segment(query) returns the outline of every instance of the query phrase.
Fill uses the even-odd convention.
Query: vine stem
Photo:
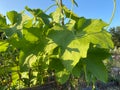
[[[111,24],[115,14],[116,10],[116,0],[113,0],[114,6],[111,17],[108,25],[109,25],[109,26],[106,28],[107,30],[110,25]]]
[[[63,4],[62,0],[60,0],[59,5],[60,3],[61,14],[63,15],[64,14],[63,10],[62,6],[63,8]],[[64,25],[64,17],[60,18],[62,19],[61,22],[62,25]]]
[[[85,75],[85,79],[88,83],[87,73],[86,69],[86,65],[84,63],[83,67]]]
[[[55,6],[57,6],[57,4],[54,4],[50,6],[43,12],[46,12],[51,8]]]
[[[116,0],[113,0],[114,6],[111,18],[110,17],[109,25],[110,25],[114,17],[116,9]]]

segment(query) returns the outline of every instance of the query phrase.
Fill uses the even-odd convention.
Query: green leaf
[[[15,11],[9,11],[8,13],[7,11],[7,16],[10,21],[12,25],[16,23],[18,20],[18,13]]]
[[[8,43],[5,41],[0,41],[0,52],[3,52],[7,50],[9,43]]]
[[[9,37],[13,35],[16,31],[16,29],[9,28],[4,30],[7,37]]]
[[[11,74],[13,82],[12,83],[16,84],[19,79],[19,77],[18,72],[12,72],[12,76]]]
[[[20,37],[21,38],[22,37],[22,33],[23,25],[27,20],[30,20],[30,17],[28,15],[21,13],[19,15],[18,13],[16,25],[10,25],[10,27],[9,28],[5,28],[4,30],[7,36],[7,37],[11,37],[12,35],[17,34],[19,38]]]
[[[64,67],[62,63],[62,60],[61,60],[57,58],[54,58],[50,59],[49,69],[50,68],[51,70],[55,70],[55,72],[59,72],[64,70]]]
[[[84,17],[80,17],[76,23],[75,25],[75,29],[79,31],[81,31],[83,26],[85,25],[86,19]]]
[[[76,21],[80,18],[74,13],[65,6],[63,6],[63,9],[67,18],[70,18]]]
[[[52,28],[51,28],[48,34],[48,37],[53,40],[51,41],[55,41],[53,42],[55,43],[59,46],[62,46],[64,49],[71,41],[72,39],[73,41],[74,37],[73,32],[68,30],[65,28],[61,26],[56,25]]]
[[[92,73],[90,74],[97,78],[97,80],[102,80],[100,81],[106,82],[108,77],[107,72],[107,70],[103,62],[104,59],[109,58],[110,54],[109,55],[109,50],[100,48],[92,47],[91,47],[88,52],[88,56],[85,60],[84,58],[84,61],[86,64],[87,73],[88,72]]]
[[[42,33],[39,28],[31,27],[33,28],[29,28],[23,29],[23,36],[24,37],[20,38],[16,35],[14,35],[11,37],[10,38],[8,41],[10,44],[17,48],[21,50],[20,57],[19,59],[20,63],[19,62],[21,70],[21,71],[28,70],[29,65],[26,65],[29,63],[25,64],[26,61],[27,63],[28,59],[26,59],[29,55],[33,54],[36,55],[40,52],[43,52],[45,49],[47,45],[48,41],[46,38],[47,37],[42,36],[41,33]]]
[[[25,72],[29,70],[29,68],[27,64],[24,64],[24,63],[26,59],[29,54],[26,53],[22,51],[20,51],[19,56],[19,60],[20,72]]]
[[[76,28],[78,32],[82,32],[81,31],[88,33],[93,33],[102,31],[104,27],[108,25],[108,24],[104,22],[100,19],[85,19],[84,17],[80,17],[82,18],[79,18],[77,24],[76,22],[76,27],[78,28]]]
[[[73,31],[75,30],[75,25],[76,21],[74,20],[70,20],[69,22],[65,24],[65,26],[68,30]]]
[[[98,33],[88,34],[85,38],[90,41],[90,42],[99,46],[102,48],[108,48],[109,49],[114,47],[114,45],[111,39],[111,36],[109,32],[108,34],[108,32],[104,30],[105,31],[102,31]]]
[[[32,54],[31,54],[27,56],[24,63],[25,66],[25,64],[28,65],[29,68],[32,68],[34,63],[36,62],[37,58],[37,56]]]
[[[73,67],[72,74],[76,77],[80,77],[81,73],[83,73],[83,66],[84,62],[83,64],[82,60],[79,60],[79,61],[74,68]]]
[[[58,51],[59,47],[56,47],[58,46],[54,43],[52,42],[54,41],[48,41],[48,44],[46,46],[44,51],[48,53],[47,54],[51,56],[51,57],[55,55],[55,56],[59,53],[54,49],[57,49]]]
[[[2,16],[0,13],[0,32],[3,32],[4,30],[9,28],[9,26],[7,25],[5,16]]]
[[[55,74],[56,78],[56,79],[60,84],[64,84],[69,78],[70,74],[65,68],[63,71],[58,72]]]
[[[86,61],[87,69],[87,71],[93,73],[91,74],[97,78],[97,80],[100,80],[104,82],[107,82],[107,78],[108,78],[106,67],[104,65],[102,61],[97,61],[97,57],[96,59],[90,59]]]
[[[3,26],[7,25],[6,24],[6,18],[0,14],[0,27]]]
[[[101,20],[93,19],[86,19],[83,17],[79,19],[75,26],[77,26],[74,28],[78,29],[76,31],[76,36],[82,38],[83,37],[91,43],[98,45],[103,48],[113,48],[113,43],[111,39],[111,35],[106,31],[104,29],[105,26],[107,26],[107,24]]]
[[[38,17],[42,19],[45,24],[49,24],[49,18],[51,18],[40,9],[30,9],[30,8],[26,6],[25,9],[29,12],[36,18]]]
[[[33,25],[33,19],[31,19],[26,21],[25,21],[23,25],[24,28],[31,28]]]
[[[17,40],[19,41],[15,40],[15,38],[13,38],[8,42],[11,44],[15,47],[21,50],[22,54],[21,52],[19,60],[21,62],[19,63],[20,65],[21,71],[23,70],[23,71],[27,69],[27,68],[24,67],[29,67],[25,64],[23,63],[25,63],[27,59],[26,59],[29,55],[33,54],[36,55],[40,52],[44,52],[43,51],[45,48],[47,44],[47,39],[46,41],[43,37],[43,41],[31,43],[23,38],[24,39]]]
[[[25,40],[29,41],[29,42],[34,43],[37,42],[40,39],[35,35],[32,33],[34,29],[34,33],[36,33],[37,34],[37,32],[39,33],[39,31],[38,31],[39,29],[36,28],[23,29],[24,38],[25,38]],[[36,31],[37,31],[37,32]]]
[[[65,51],[62,56],[64,66],[65,66],[68,71],[72,71],[72,70],[78,62],[79,62],[80,58],[86,58],[87,57],[87,53],[89,46],[89,42],[83,38],[79,39],[76,39],[72,41],[71,42],[67,47]]]
[[[87,32],[87,33],[94,33],[94,32],[99,32],[99,31],[102,31],[104,27],[107,26],[108,24],[102,21],[101,19],[100,20],[93,19],[89,21],[89,20],[87,20],[87,24],[88,24],[88,26],[85,26],[85,28],[83,29],[83,31]],[[89,23],[89,24],[88,23]],[[84,26],[84,25],[83,26]]]
[[[101,48],[98,47],[93,45],[92,47],[91,45],[88,51],[88,58],[97,58],[97,60],[101,60],[100,61],[110,57],[112,55],[108,52],[111,51],[109,49]]]
[[[56,11],[55,11],[49,15],[52,17],[53,21],[53,22],[60,23],[61,15],[61,9],[59,8],[57,8]]]
[[[20,30],[23,28],[24,23],[30,20],[31,20],[30,15],[29,17],[26,13],[25,15],[24,12],[22,12],[18,15],[18,19],[17,26],[13,26],[17,29]]]

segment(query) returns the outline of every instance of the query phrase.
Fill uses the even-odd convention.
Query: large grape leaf
[[[113,48],[113,43],[111,39],[111,35],[105,30],[104,29],[105,26],[107,26],[107,24],[101,20],[93,19],[85,19],[83,16],[81,19],[80,17],[76,24],[75,27],[76,25],[75,29],[76,27],[76,36],[80,38],[82,38],[83,37],[91,43],[96,44],[103,48]]]
[[[93,33],[102,31],[104,27],[108,25],[108,24],[103,21],[100,19],[87,19],[83,17],[79,18],[76,24],[76,28],[78,32],[85,31],[87,33]]]
[[[109,49],[114,47],[113,42],[112,42],[110,33],[106,32],[108,31],[103,30],[103,31],[96,33],[86,35],[86,37],[85,38],[92,43],[97,45],[101,47],[102,48],[108,48]]]
[[[22,29],[23,29],[23,25],[27,20],[30,20],[30,17],[22,12],[22,13],[17,13],[14,15],[15,10],[14,12],[12,11],[12,12],[8,12],[7,14],[8,14],[8,16],[11,21],[11,23],[17,23],[13,25],[10,25],[10,27],[9,28],[6,28],[4,29],[5,33],[6,33],[7,37],[11,37],[13,34],[17,33],[18,36],[21,38],[22,37]],[[16,14],[18,14],[16,15]],[[10,15],[9,15],[10,14]],[[15,17],[14,17],[15,16]],[[9,26],[9,25],[8,26]]]
[[[61,46],[63,51],[62,54],[61,58],[62,58],[63,61],[62,61],[64,65],[68,71],[72,71],[73,67],[78,63],[80,58],[85,58],[87,54],[87,51],[89,47],[89,41],[86,40],[86,38],[77,38],[75,39],[74,33],[71,31],[69,31],[73,29],[73,25],[71,28],[71,24],[68,25],[67,23],[67,28],[62,27],[57,25],[53,27],[50,31],[48,35],[48,37],[52,39],[54,42],[55,43],[59,46]],[[70,30],[67,30],[68,29]]]
[[[78,39],[76,39],[72,41],[71,42],[67,47],[65,51],[62,56],[64,66],[65,66],[67,70],[72,71],[72,70],[77,63],[79,62],[80,58],[86,58],[87,56],[87,52],[89,47],[89,43],[86,39],[82,38]]]
[[[63,48],[67,48],[65,47],[74,39],[74,35],[73,35],[72,31],[66,30],[68,29],[58,25],[56,25],[52,28],[51,28],[48,34],[48,37],[53,40],[51,41],[55,41],[53,42],[55,43],[59,46],[62,46]]]
[[[103,60],[109,58],[110,55],[109,50],[110,49],[99,48],[95,47],[91,47],[88,51],[88,56],[85,60],[84,58],[84,62],[86,63],[86,68],[88,73],[89,72],[95,77],[100,80],[104,82],[108,81],[107,80],[108,75],[107,74],[107,70],[103,62]]]
[[[88,20],[84,18],[79,19],[84,22],[82,23],[78,23],[81,24],[77,26],[76,35],[78,38],[75,37],[73,32],[71,31],[67,31],[70,30],[74,30],[74,28],[71,24],[67,24],[65,28],[60,26],[56,25],[51,29],[48,35],[48,37],[52,39],[58,46],[62,46],[63,51],[62,54],[61,58],[62,58],[64,66],[65,66],[67,70],[72,71],[72,70],[77,63],[79,62],[80,58],[85,58],[87,57],[87,53],[89,46],[90,43],[92,43],[99,46],[99,47],[104,48],[113,48],[113,44],[111,40],[111,36],[110,35],[107,31],[103,30],[103,27],[107,25],[106,23],[105,23],[101,20],[92,20],[88,19]],[[80,37],[77,35],[81,35]],[[95,29],[94,27],[95,25]]]
[[[96,57],[96,60],[95,58],[93,59],[89,59],[87,60],[86,58],[86,63],[87,71],[89,72],[95,77],[99,80],[104,81],[102,82],[107,82],[108,75],[107,74],[107,70],[102,61],[98,61]]]

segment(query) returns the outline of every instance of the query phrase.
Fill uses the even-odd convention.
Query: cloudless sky
[[[108,23],[110,20],[113,8],[113,0],[76,0],[76,3],[77,1],[79,7],[74,6],[74,9],[73,9],[75,13],[79,16],[83,16],[87,18],[101,19]],[[50,0],[0,0],[0,13],[4,15],[5,15],[7,11],[14,10],[18,11],[19,12],[25,9],[23,8],[26,6],[27,6],[31,8],[41,8],[42,10],[46,10],[50,5],[54,4],[54,1]],[[116,0],[117,4],[115,16],[110,26],[111,27],[113,27],[120,26],[120,0]],[[71,0],[63,0],[63,2],[70,10],[71,8]],[[53,9],[52,7],[48,13],[54,10],[56,8],[54,7]]]

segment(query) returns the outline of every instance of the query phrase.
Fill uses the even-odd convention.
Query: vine
[[[80,78],[81,75],[84,75],[87,82],[94,82],[95,80],[99,80],[105,82],[107,82],[107,78],[108,76],[106,67],[103,62],[105,59],[109,59],[111,55],[109,51],[113,48],[113,42],[112,42],[110,33],[106,30],[103,28],[109,25],[102,20],[100,19],[87,19],[84,17],[80,17],[75,14],[65,6],[63,5],[62,0],[59,0],[59,3],[58,2],[58,0],[56,1],[59,6],[55,11],[50,14],[46,14],[45,12],[40,9],[32,9],[28,7],[25,7],[26,11],[32,14],[33,16],[34,17],[30,17],[23,12],[24,13],[19,13],[15,11],[8,11],[6,17],[0,15],[0,31],[4,33],[6,35],[6,39],[2,40],[0,40],[0,51],[1,53],[5,53],[8,49],[8,47],[12,47],[12,50],[18,50],[17,58],[15,58],[15,61],[18,61],[17,67],[18,68],[13,70],[14,67],[10,67],[8,71],[12,73],[12,81],[10,85],[10,87],[14,87],[17,89],[25,87],[30,87],[36,85],[48,83],[50,79],[57,81],[58,84],[63,84],[71,80],[75,80],[76,77],[77,79],[77,83]],[[66,23],[64,23],[64,18],[69,18],[69,21]],[[78,4],[73,0],[71,1],[76,5]],[[9,19],[10,23],[9,25],[7,22],[7,18]],[[54,6],[53,4],[50,8]],[[3,86],[5,85],[0,85]]]

